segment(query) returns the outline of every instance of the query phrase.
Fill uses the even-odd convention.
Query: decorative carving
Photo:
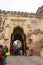
[[[20,21],[18,22],[26,21],[26,19],[11,19],[11,21]]]
[[[31,28],[31,27],[28,23],[27,28]]]
[[[0,32],[2,32],[4,28],[4,26],[5,20],[4,22],[1,16],[0,18]]]
[[[9,28],[11,26],[8,24],[5,26]]]

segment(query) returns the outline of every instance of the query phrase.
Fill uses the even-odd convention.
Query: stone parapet
[[[15,11],[8,11],[2,10],[4,11],[0,10],[0,14],[8,15],[11,16],[20,17],[24,17],[37,18],[43,18],[43,6],[39,8],[38,9],[36,13],[33,13],[23,12],[17,11],[19,12]]]

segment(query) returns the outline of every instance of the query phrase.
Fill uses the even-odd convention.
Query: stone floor
[[[6,65],[43,65],[43,58],[36,56],[28,56],[30,57],[26,56],[12,56],[8,57],[8,60]]]

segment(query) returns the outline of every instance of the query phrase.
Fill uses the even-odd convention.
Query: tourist
[[[21,46],[18,51],[20,56],[22,56],[23,55],[23,51]]]
[[[8,51],[8,49],[6,45],[4,47],[4,64],[8,63],[7,62],[7,58],[6,54]]]
[[[5,50],[3,51],[8,52],[8,48],[5,44],[4,49]]]
[[[26,46],[26,55],[29,56],[29,48],[30,47]]]
[[[13,51],[13,55],[16,56],[17,54],[17,50],[14,46]]]
[[[3,51],[3,47],[4,46],[0,45],[0,65],[4,65],[4,58]]]

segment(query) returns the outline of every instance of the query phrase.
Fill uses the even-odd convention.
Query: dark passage
[[[18,27],[16,27],[13,31],[12,36],[11,34],[11,39],[10,48],[11,54],[13,52],[14,42],[14,41],[19,40],[21,42],[21,46],[23,51],[23,55],[25,52],[26,41],[26,37],[24,33],[22,28]],[[20,44],[19,43],[19,45],[20,45]],[[18,49],[19,49],[19,48],[18,47]]]

